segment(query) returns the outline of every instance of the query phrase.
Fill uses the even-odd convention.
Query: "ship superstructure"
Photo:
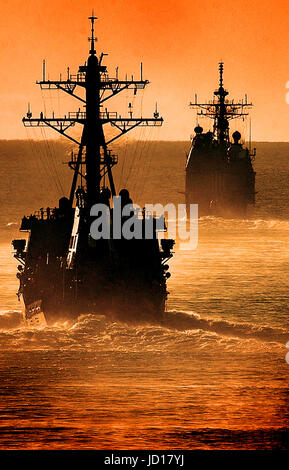
[[[77,152],[72,153],[69,165],[73,172],[70,194],[61,198],[57,208],[48,208],[22,220],[20,230],[28,233],[28,240],[13,240],[15,256],[20,263],[17,275],[20,281],[18,296],[23,296],[26,309],[25,316],[28,323],[37,324],[44,320],[49,324],[62,319],[73,319],[82,314],[104,314],[123,319],[162,319],[167,295],[166,280],[169,275],[167,261],[172,255],[173,240],[159,240],[155,217],[151,239],[125,239],[122,235],[117,238],[99,239],[92,237],[90,229],[94,218],[91,214],[91,208],[96,204],[106,204],[111,227],[114,223],[113,197],[119,194],[122,207],[130,205],[133,213],[134,209],[128,190],[122,189],[117,193],[112,170],[119,160],[110,145],[126,133],[139,126],[161,126],[163,121],[156,109],[152,117],[134,117],[131,108],[127,118],[106,109],[106,102],[125,90],[130,90],[135,94],[150,82],[143,78],[142,65],[139,81],[133,78],[122,80],[117,75],[112,78],[103,62],[105,54],[97,55],[95,47],[96,40],[94,29],[96,18],[93,14],[90,18],[91,24],[90,50],[87,62],[74,75],[68,71],[67,79],[51,80],[46,78],[45,62],[43,66],[43,78],[38,83],[43,90],[60,90],[75,98],[81,106],[63,117],[47,116],[42,112],[38,118],[33,116],[30,107],[23,122],[26,127],[50,127],[77,145]],[[107,140],[104,128],[108,123],[118,132]],[[77,124],[82,125],[81,139],[77,139],[70,131]],[[143,211],[137,215],[144,227],[147,219],[151,215]],[[120,223],[127,221],[125,216]]]
[[[243,101],[236,102],[227,98],[229,92],[223,87],[223,63],[219,62],[219,87],[214,93],[214,99],[206,103],[199,103],[195,95],[195,103],[190,103],[190,107],[198,109],[197,116],[213,119],[213,131],[204,132],[200,125],[195,126],[195,135],[192,139],[192,146],[187,159],[186,168],[186,204],[199,204],[199,215],[240,216],[245,216],[248,204],[255,204],[255,174],[252,163],[256,152],[244,147],[240,142],[241,138],[240,132],[236,131],[230,136],[229,122],[234,119],[243,118],[248,115],[247,109],[253,105],[247,101],[247,95]]]

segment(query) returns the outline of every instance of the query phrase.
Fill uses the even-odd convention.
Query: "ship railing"
[[[40,85],[41,89],[51,89],[64,88],[71,92],[78,84],[82,86],[85,84],[85,73],[78,72],[80,73],[70,75],[64,80],[60,75],[59,79],[49,80],[51,79],[46,79],[35,82]],[[117,78],[112,78],[107,74],[102,73],[100,77],[100,82],[103,84],[102,88],[112,89],[124,85],[130,88],[132,84],[135,89],[143,89],[149,83],[148,80],[136,80],[132,77],[131,79],[124,78],[126,79],[124,80]]]
[[[75,111],[71,112],[68,112],[68,119],[86,119],[86,112],[82,111],[78,111],[74,112]]]
[[[64,125],[70,127],[75,125],[78,122],[82,122],[86,120],[86,112],[78,110],[70,112],[62,117],[56,117],[52,112],[52,117],[48,117],[41,113],[39,118],[32,118],[32,116],[26,117],[22,119],[23,122],[26,127],[43,127],[52,123],[53,123],[55,129],[57,126],[63,130]],[[151,118],[135,117],[131,116],[129,117],[123,117],[116,112],[103,111],[99,113],[99,117],[104,123],[109,122],[117,127],[120,126],[124,128],[137,127],[135,126],[144,127],[155,127],[162,126],[163,118],[155,117]]]
[[[117,119],[118,117],[118,116],[117,112],[112,112],[104,111],[99,113],[99,117],[102,119]]]
[[[48,89],[61,87],[65,87],[65,88],[73,86],[73,88],[78,84],[84,85],[85,81],[86,77],[85,78],[85,73],[80,72],[76,74],[72,74],[66,79],[62,79],[61,75],[57,81],[57,79],[53,80],[47,79],[36,82],[41,86],[42,89]],[[117,80],[115,79],[111,79],[107,76],[106,75],[102,75],[100,79],[101,82],[105,82],[106,83],[110,82],[114,82]]]
[[[79,73],[70,75],[67,81],[76,82],[85,82],[85,73],[83,73],[79,72]],[[100,77],[100,81],[103,82],[113,82],[117,80],[114,78],[110,78],[107,73],[102,73]]]
[[[110,165],[114,165],[118,163],[118,155],[113,154],[109,154],[111,155],[108,155],[108,162],[103,155],[102,155],[100,159],[100,163],[104,165],[105,164],[109,163]],[[69,162],[63,162],[66,163],[73,164],[73,165],[77,163],[81,165],[85,165],[86,164],[85,153],[80,161],[78,159],[78,155],[76,154],[74,154],[72,158]]]
[[[40,209],[34,212],[33,215],[33,216],[39,220],[48,220],[57,217],[58,210],[56,207],[52,209],[53,208],[48,207],[47,209]]]
[[[76,119],[85,120],[86,118],[86,112],[84,111],[79,111],[73,111],[68,113],[68,119]],[[99,113],[99,118],[102,119],[117,119],[118,117],[118,116],[117,112],[113,112],[103,111]]]
[[[80,72],[76,74],[71,74],[69,77],[68,81],[77,82],[85,82],[85,73],[82,73]]]

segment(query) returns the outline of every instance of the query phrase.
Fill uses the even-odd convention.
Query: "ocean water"
[[[21,305],[17,300],[16,260],[12,258],[10,240],[17,235],[19,217],[43,206],[56,203],[57,198],[68,186],[68,172],[60,165],[69,149],[61,143],[14,142],[0,142],[1,173],[0,258],[0,449],[289,449],[289,399],[288,386],[289,365],[285,359],[289,337],[288,323],[289,301],[288,291],[289,251],[289,144],[256,143],[257,203],[244,220],[207,217],[200,220],[198,248],[192,251],[176,251],[170,263],[169,296],[166,318],[162,325],[127,324],[109,321],[102,316],[83,315],[73,324],[56,324],[52,327],[37,329],[25,328],[22,320]],[[175,142],[128,143],[119,149],[120,161],[117,176],[118,188],[127,184],[135,202],[183,203],[185,154],[189,143]],[[55,154],[53,163],[48,158]]]

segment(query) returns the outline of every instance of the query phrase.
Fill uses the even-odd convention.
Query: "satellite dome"
[[[195,127],[194,132],[197,134],[201,134],[203,132],[203,128],[202,127],[198,125],[198,126]]]
[[[129,194],[128,190],[124,189],[123,189],[119,192],[119,196],[120,196],[127,199],[129,198]]]
[[[214,134],[212,133],[214,132],[209,131],[205,134],[206,136],[209,140],[213,139]]]

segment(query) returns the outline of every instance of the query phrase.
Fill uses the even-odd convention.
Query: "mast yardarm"
[[[208,117],[214,120],[213,130],[215,138],[221,143],[225,141],[229,143],[229,120],[243,117],[248,115],[247,108],[252,107],[252,103],[247,103],[247,95],[245,95],[245,99],[235,103],[234,100],[230,100],[226,98],[229,93],[223,86],[223,71],[224,69],[223,62],[219,62],[219,88],[213,93],[216,98],[206,103],[199,103],[197,99],[197,95],[195,95],[195,103],[190,103],[190,107],[198,109],[197,115],[203,117]]]
[[[95,22],[97,18],[93,12],[90,18],[91,24],[91,31],[89,56],[85,65],[80,66],[77,74],[71,74],[68,68],[67,80],[63,80],[60,75],[59,80],[47,80],[44,73],[42,81],[37,82],[43,90],[59,90],[65,92],[79,101],[82,107],[61,117],[56,117],[53,112],[51,116],[47,116],[41,111],[39,118],[33,118],[30,108],[23,122],[26,127],[50,127],[76,144],[78,149],[76,153],[68,164],[74,172],[70,193],[70,200],[72,205],[79,175],[83,183],[83,189],[86,193],[86,203],[89,207],[99,200],[101,190],[105,183],[105,177],[107,176],[112,195],[116,194],[112,171],[113,166],[117,164],[117,158],[109,147],[113,142],[134,128],[141,126],[161,126],[163,121],[158,113],[153,113],[152,118],[134,117],[131,108],[128,117],[123,117],[119,114],[103,108],[103,103],[109,100],[123,91],[129,89],[136,94],[138,90],[143,89],[149,82],[143,78],[142,63],[141,66],[140,79],[121,80],[118,75],[118,71],[116,77],[110,77],[106,66],[102,64],[104,53],[97,56],[95,48]],[[116,135],[107,140],[105,137],[104,128],[106,124],[110,124],[116,131]],[[69,131],[77,124],[83,125],[82,132],[79,140]],[[84,90],[84,94],[79,93],[78,90]]]

